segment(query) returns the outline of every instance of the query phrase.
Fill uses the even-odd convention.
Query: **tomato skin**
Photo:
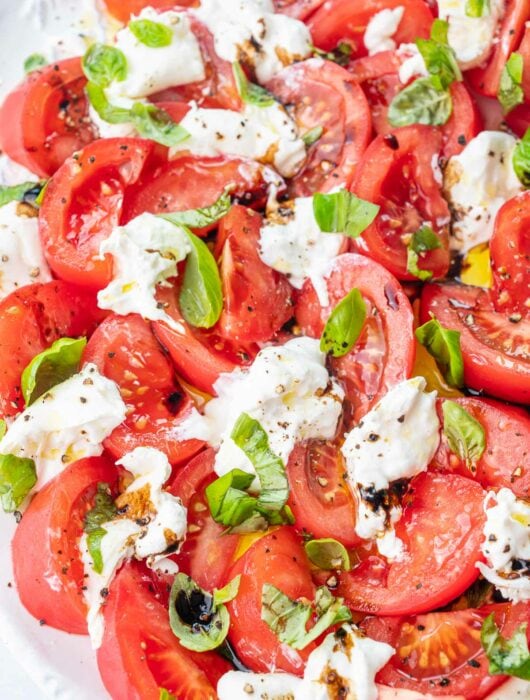
[[[279,13],[285,14],[298,19],[304,20],[323,4],[324,0],[274,0],[275,11]]]
[[[111,233],[113,227],[119,224],[125,188],[138,179],[146,160],[154,148],[152,142],[143,139],[115,138],[98,140],[70,159],[66,160],[49,183],[39,215],[39,230],[47,260],[54,273],[62,279],[86,286],[101,289],[109,283],[112,277],[112,263],[109,255],[102,260],[98,259],[100,243]]]
[[[137,15],[146,7],[152,7],[158,10],[165,10],[172,9],[176,6],[181,7],[188,7],[200,4],[194,0],[179,0],[179,2],[173,2],[170,0],[104,0],[104,3],[109,13],[115,18],[124,23],[128,22],[132,15]]]
[[[530,320],[524,319],[517,323],[510,322],[507,315],[496,312],[490,295],[483,289],[452,283],[425,285],[422,292],[420,316],[421,323],[428,322],[431,312],[444,327],[461,331],[460,339],[464,362],[464,378],[466,386],[501,399],[526,404],[530,402],[530,359],[524,352],[524,344],[530,335]]]
[[[484,519],[483,506],[484,490],[475,482],[455,474],[439,474],[424,472],[412,480],[407,494],[404,499],[403,517],[395,526],[396,534],[405,543],[405,555],[402,561],[387,562],[382,557],[368,554],[355,569],[341,574],[338,592],[352,609],[382,615],[397,615],[418,613],[438,608],[452,600],[468,588],[479,575],[475,565],[482,557],[480,549]]]
[[[49,177],[60,167],[65,159],[95,139],[95,134],[88,120],[88,105],[84,90],[86,82],[81,66],[81,58],[69,58],[31,72],[19,86],[9,93],[0,108],[0,148],[12,159],[42,177]]]
[[[32,500],[17,528],[12,544],[14,576],[21,602],[31,615],[50,626],[74,634],[87,634],[86,607],[83,596],[84,571],[77,543],[83,529],[83,517],[92,505],[98,482],[105,482],[112,486],[116,481],[118,473],[112,461],[105,457],[93,457],[73,463],[40,490]]]

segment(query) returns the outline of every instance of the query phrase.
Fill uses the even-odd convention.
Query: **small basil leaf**
[[[523,58],[521,54],[513,52],[510,56],[502,71],[497,96],[503,110],[506,114],[524,101],[524,92],[522,88],[523,68]]]
[[[93,568],[96,573],[100,574],[103,572],[104,564],[101,549],[102,538],[108,533],[104,528],[96,528],[87,535],[87,548],[93,562]]]
[[[164,688],[160,688],[160,691],[159,700],[177,700],[177,699],[174,695],[170,693]]]
[[[332,538],[323,538],[307,541],[304,546],[307,556],[312,563],[319,568],[325,570],[342,570],[347,571],[351,569],[350,559],[347,551],[343,544]]]
[[[21,379],[21,387],[25,402],[27,407],[54,386],[66,380],[77,372],[83,352],[87,342],[85,338],[74,339],[68,338],[61,338],[53,343],[51,347],[35,356],[23,371]]]
[[[253,515],[256,508],[257,498],[250,496],[246,492],[254,480],[254,476],[238,469],[234,469],[208,485],[205,492],[211,514],[215,521],[230,527],[239,525]]]
[[[530,654],[528,646],[526,630],[528,626],[526,622],[520,625],[515,631],[511,638],[506,638],[502,636],[492,613],[484,621],[481,631],[481,642],[489,662],[489,673],[493,675],[508,675],[530,681]]]
[[[93,507],[86,514],[84,518],[84,530],[87,535],[87,547],[93,562],[93,568],[96,573],[102,573],[104,566],[101,550],[101,544],[103,537],[108,533],[101,525],[112,520],[117,515],[117,510],[108,484],[104,482],[100,482],[97,486],[97,490]]]
[[[489,0],[466,0],[465,9],[465,14],[470,17],[477,18],[482,17],[485,13],[489,11]]]
[[[352,618],[349,608],[343,604],[343,598],[334,598],[326,587],[324,586],[317,589],[315,600],[315,605],[318,616],[318,620],[305,636],[302,649],[303,648],[317,639],[330,627],[343,622],[349,622]]]
[[[486,445],[485,431],[482,425],[461,406],[456,402],[445,400],[442,407],[444,421],[443,430],[452,452],[458,456],[474,472],[476,464],[484,452]]]
[[[7,425],[5,421],[6,420],[0,419],[0,441],[4,437],[7,431]]]
[[[415,334],[417,339],[427,350],[434,358],[442,370],[447,383],[451,386],[456,387],[462,387],[464,384],[464,367],[462,354],[460,344],[460,332],[453,330],[444,328],[437,319],[433,317],[430,321],[416,329]]]
[[[366,305],[359,290],[354,288],[338,303],[332,311],[325,325],[320,342],[320,350],[325,353],[329,353],[334,357],[341,357],[347,354],[355,344],[363,328],[366,316]]]
[[[134,36],[143,44],[151,48],[157,48],[169,46],[172,42],[173,32],[167,25],[147,19],[137,19],[129,22],[128,27]]]
[[[247,79],[246,75],[238,62],[232,64],[234,77],[239,94],[243,102],[260,107],[266,107],[274,104],[276,100],[272,94],[262,87],[251,82]]]
[[[89,100],[92,106],[102,120],[112,124],[127,123],[131,121],[131,113],[129,109],[118,107],[111,105],[106,96],[103,87],[100,86],[93,82],[88,82],[85,89]]]
[[[237,596],[239,589],[241,579],[241,575],[236,575],[227,585],[220,589],[214,589],[213,596],[213,602],[214,606],[218,606],[222,604],[225,604],[231,601]]]
[[[189,138],[190,134],[186,129],[179,124],[175,123],[165,111],[151,104],[145,104],[141,102],[136,102],[132,107],[130,111],[130,119],[141,136],[154,141],[167,147],[172,147],[177,145]]]
[[[47,65],[48,63],[47,59],[41,54],[37,53],[33,53],[25,59],[23,66],[25,73],[28,74],[38,69]]]
[[[529,127],[522,138],[517,143],[513,156],[512,163],[517,176],[525,188],[530,188],[530,127]]]
[[[321,231],[327,233],[341,233],[356,239],[374,220],[379,212],[379,206],[359,198],[344,189],[330,195],[318,193],[313,196],[313,210],[315,219]]]
[[[10,186],[0,186],[0,207],[4,206],[9,203],[14,201],[23,202],[27,194],[27,193],[35,189],[40,184],[33,182],[25,182],[18,185]]]
[[[435,19],[432,26],[430,39],[416,39],[416,45],[423,58],[426,67],[432,80],[434,87],[441,91],[445,91],[453,82],[462,80],[462,74],[458,65],[454,51],[449,45],[447,40],[448,30],[448,24],[445,20]]]
[[[429,227],[425,225],[412,235],[412,236],[407,248],[407,271],[421,280],[424,281],[431,278],[433,273],[429,270],[424,270],[419,267],[420,256],[426,252],[432,250],[443,247],[436,233]]]
[[[99,43],[94,43],[87,51],[83,57],[82,61],[82,65],[85,75],[90,82],[102,88],[106,88],[114,81],[121,82],[127,77],[127,61],[125,56],[122,51],[115,47]]]
[[[327,52],[316,47],[312,47],[313,54],[319,57],[333,62],[344,67],[349,64],[353,50],[352,45],[346,42],[340,42],[334,51]]]
[[[36,468],[33,460],[24,458],[20,458],[10,454],[0,454],[0,501],[5,512],[14,512],[20,505],[37,482]]]
[[[209,328],[215,325],[221,315],[223,304],[222,286],[218,268],[215,259],[206,244],[199,238],[185,228],[192,251],[188,254],[184,276],[179,298],[179,306],[185,320],[194,327]]]
[[[217,222],[228,213],[231,207],[231,199],[229,194],[226,190],[213,204],[203,208],[169,213],[161,216],[175,225],[186,226],[192,228],[202,228],[208,226]]]
[[[395,127],[407,126],[416,123],[435,126],[445,124],[451,116],[452,110],[452,99],[450,93],[444,90],[440,90],[434,86],[431,77],[423,77],[416,80],[395,95],[389,107],[388,114],[388,119],[391,125]]]
[[[320,139],[324,131],[322,126],[316,126],[305,133],[301,137],[306,147],[310,147]]]

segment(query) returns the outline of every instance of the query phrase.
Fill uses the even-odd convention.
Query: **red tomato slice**
[[[395,526],[396,534],[405,544],[405,555],[402,561],[387,562],[383,557],[358,550],[362,560],[352,571],[341,574],[338,592],[353,609],[385,615],[401,615],[429,611],[448,603],[467,589],[478,576],[477,561],[481,560],[480,545],[483,539],[484,514],[483,509],[484,491],[478,483],[455,474],[438,474],[426,472],[413,479],[404,500],[403,516]]]
[[[137,181],[147,158],[153,149],[152,142],[140,139],[116,139],[98,140],[65,162],[49,182],[39,216],[39,227],[47,259],[53,271],[62,279],[97,288],[103,288],[111,280],[111,259],[98,260],[100,243],[110,234],[113,227],[119,224],[125,188]]]
[[[143,575],[140,566],[130,563],[124,566],[113,581],[105,610],[105,632],[103,642],[97,654],[98,667],[104,684],[113,700],[159,700],[161,687],[180,700],[216,700],[215,686],[220,677],[233,667],[215,652],[196,653],[183,648],[171,630],[167,608],[159,601],[154,593],[150,576]]]
[[[89,143],[96,137],[88,117],[88,105],[84,90],[86,82],[81,66],[81,58],[70,58],[31,72],[21,84],[8,95],[0,109],[0,147],[9,157],[42,177],[50,176],[62,165],[65,159]]]
[[[0,416],[13,416],[24,409],[24,401],[21,390],[20,381],[22,372],[33,358],[61,337],[89,336],[106,314],[97,308],[95,295],[84,289],[62,281],[52,281],[48,283],[30,285],[13,292],[0,302]]]
[[[391,387],[410,376],[414,360],[413,314],[409,301],[396,279],[379,264],[363,256],[351,253],[337,257],[327,282],[330,305],[326,308],[321,307],[311,282],[307,282],[297,300],[295,311],[297,321],[304,333],[313,337],[320,337],[326,321],[335,305],[353,288],[359,289],[367,305],[367,318],[364,329],[352,350],[342,358],[330,359],[333,371],[343,384],[351,407],[353,421],[357,422]]]
[[[530,335],[530,320],[524,319],[518,322],[511,322],[506,314],[496,312],[490,295],[480,288],[451,283],[425,285],[421,300],[421,322],[426,323],[432,313],[444,327],[461,332],[461,345],[464,361],[464,376],[466,386],[502,399],[526,404],[530,402],[530,357],[528,353],[528,339]]]
[[[261,602],[263,585],[267,583],[275,586],[292,599],[304,598],[310,601],[314,600],[315,590],[309,571],[308,561],[299,539],[289,527],[282,527],[255,542],[229,572],[227,580],[231,580],[234,576],[241,574],[241,578],[238,595],[228,606],[231,617],[231,624],[228,637],[239,659],[250,669],[256,672],[285,671],[301,676],[309,653],[315,648],[315,643],[308,645],[304,650],[298,651],[281,643],[265,622],[261,620]]]
[[[516,320],[518,314],[525,316],[530,315],[530,192],[526,191],[505,203],[499,211],[495,220],[495,227],[490,242],[490,248],[494,285],[493,298],[497,311],[511,313]]]
[[[476,480],[486,489],[494,487],[508,487],[520,498],[530,498],[530,417],[526,411],[494,401],[480,398],[466,397],[453,399],[481,424],[486,434],[486,449],[476,465],[476,471],[472,472],[450,449],[447,439],[444,434],[431,466],[441,469],[452,470]],[[439,402],[440,419],[442,420],[441,406],[443,402]]]
[[[326,191],[343,184],[349,186],[357,164],[368,145],[371,135],[371,123],[369,106],[360,87],[348,71],[334,63],[320,59],[310,59],[287,67],[267,83],[267,87],[285,106],[297,124],[299,133],[303,134],[314,128],[321,127],[323,132],[319,140],[309,147],[304,167],[291,179],[289,191],[292,197],[309,196],[316,191]]]
[[[21,601],[30,614],[52,627],[76,634],[87,634],[86,609],[82,588],[84,584],[84,570],[77,544],[83,530],[83,518],[92,505],[98,482],[106,482],[112,487],[116,483],[118,472],[111,461],[102,457],[81,460],[66,467],[64,471],[47,484],[32,500],[17,528],[12,544],[13,564],[15,581]]]
[[[439,237],[442,247],[426,253],[420,264],[421,268],[432,272],[435,277],[444,277],[449,267],[448,235],[447,228],[450,216],[448,206],[441,193],[441,185],[436,181],[432,163],[439,155],[442,145],[442,136],[435,127],[416,125],[396,129],[384,136],[378,136],[367,149],[357,169],[351,188],[358,196],[380,206],[380,211],[374,222],[352,244],[353,248],[375,259],[401,280],[418,280],[407,269],[407,249],[402,237],[415,232],[426,222]]]
[[[158,10],[172,9],[176,6],[183,7],[197,6],[200,2],[193,0],[181,0],[177,3],[170,0],[103,0],[108,11],[114,17],[124,23],[128,22],[132,15],[137,15],[146,7],[152,7]]]
[[[371,18],[380,11],[404,6],[404,13],[394,38],[396,45],[413,42],[417,37],[428,38],[433,17],[427,3],[422,0],[366,0],[361,3],[353,3],[349,0],[326,0],[318,10],[312,15],[307,23],[310,29],[314,44],[325,51],[333,50],[340,42],[345,41],[351,45],[353,50],[352,57],[366,56],[367,51],[364,44],[364,33]]]
[[[276,13],[277,12],[282,13],[301,20],[305,20],[310,14],[323,4],[324,0],[273,0]]]
[[[139,446],[149,446],[164,452],[172,464],[181,464],[195,454],[204,444],[198,440],[178,440],[175,436],[176,428],[193,407],[193,402],[185,393],[175,377],[173,366],[154,336],[149,324],[138,315],[122,316],[112,315],[104,321],[94,333],[84,352],[83,362],[94,362],[102,373],[117,384],[127,407],[127,416],[124,422],[117,427],[105,441],[105,446],[117,459]]]

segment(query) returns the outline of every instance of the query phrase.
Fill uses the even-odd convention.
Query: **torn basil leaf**
[[[366,305],[359,290],[354,288],[335,306],[326,322],[320,341],[320,350],[325,353],[329,353],[334,357],[341,357],[347,354],[356,343],[363,328],[366,316]]]
[[[167,691],[165,688],[160,688],[160,691],[159,700],[177,700],[175,696]]]
[[[484,621],[481,631],[481,642],[489,662],[489,673],[493,675],[508,675],[530,681],[530,654],[528,646],[526,630],[528,626],[526,622],[520,625],[509,639],[502,636],[492,613]]]
[[[497,97],[502,107],[505,114],[509,112],[519,104],[524,103],[524,92],[522,88],[523,68],[523,56],[519,53],[515,52],[511,54],[504,67],[501,74]]]
[[[350,559],[347,551],[343,544],[332,538],[323,538],[319,539],[310,540],[304,544],[305,551],[311,563],[323,570],[341,570],[348,571],[351,567]]]
[[[9,454],[0,454],[0,501],[5,512],[14,512],[18,508],[35,485],[37,481],[37,477],[35,464],[33,460],[19,457]]]
[[[222,286],[218,267],[214,257],[206,244],[189,230],[184,228],[191,246],[191,251],[187,257],[184,275],[179,297],[179,306],[185,320],[195,327],[210,328],[217,322],[222,312],[223,304]]]
[[[236,575],[227,585],[220,589],[214,589],[213,594],[213,602],[214,606],[218,606],[222,604],[225,604],[231,601],[237,596],[239,589],[241,579],[241,575]]]
[[[430,77],[423,77],[416,80],[395,95],[389,107],[388,114],[388,119],[391,125],[395,127],[407,126],[415,123],[435,126],[445,124],[451,116],[452,110],[452,99],[449,91],[441,90],[434,86]]]
[[[230,210],[231,206],[231,199],[227,190],[212,204],[199,209],[181,211],[161,215],[161,217],[176,225],[185,226],[191,228],[202,228],[214,224],[227,214]]]
[[[116,47],[99,43],[94,43],[87,51],[83,57],[82,62],[83,71],[89,82],[94,84],[102,88],[106,88],[113,82],[120,82],[126,79],[127,73],[127,61],[125,56],[121,50]]]
[[[105,94],[104,88],[93,82],[88,82],[85,89],[90,102],[95,111],[102,120],[112,124],[118,124],[131,122],[131,113],[129,109],[114,106],[110,104]]]
[[[34,71],[47,65],[48,63],[47,59],[41,54],[37,53],[33,53],[26,58],[23,65],[23,68],[26,74],[30,74]]]
[[[464,366],[460,343],[460,332],[453,330],[444,328],[436,318],[432,316],[431,320],[416,329],[415,334],[416,338],[427,350],[434,358],[441,368],[448,385],[455,387],[462,387],[464,384]]]
[[[141,136],[147,139],[152,140],[169,148],[177,145],[189,138],[190,134],[186,129],[179,124],[175,123],[165,111],[151,104],[145,104],[142,102],[136,102],[130,109],[130,119]]]
[[[5,420],[1,419],[0,420],[0,441],[4,437],[7,431],[7,425]]]
[[[449,45],[447,37],[448,33],[448,24],[445,20],[435,19],[431,28],[431,35],[430,39],[416,39],[416,45],[423,58],[433,87],[441,91],[446,91],[453,82],[462,80],[462,74],[458,65],[454,51]]]
[[[313,210],[315,219],[321,231],[327,233],[340,233],[356,239],[375,219],[379,211],[379,206],[359,198],[345,189],[338,192],[329,194],[316,193],[313,197]]]
[[[486,446],[486,437],[484,427],[459,404],[453,401],[445,400],[442,407],[443,415],[443,431],[448,441],[451,451],[473,471],[476,469],[476,464],[483,454]]]
[[[103,570],[104,564],[101,552],[101,542],[107,532],[101,525],[112,520],[117,515],[117,510],[108,484],[104,482],[100,482],[97,486],[97,490],[93,508],[86,513],[84,520],[84,530],[87,535],[87,547],[93,561],[95,572],[100,574]]]
[[[301,137],[304,143],[308,148],[318,141],[321,137],[324,131],[322,126],[316,126],[305,133]]]
[[[147,19],[136,19],[129,22],[128,27],[134,36],[142,43],[150,48],[159,48],[168,46],[172,43],[173,33],[172,29],[167,25]]]
[[[490,8],[489,4],[489,0],[466,0],[465,9],[465,13],[468,17],[479,18],[483,16],[488,12]]]
[[[264,88],[259,85],[250,82],[247,77],[239,62],[234,62],[232,65],[234,77],[239,95],[244,103],[251,104],[260,107],[266,107],[274,104],[276,101],[273,95]]]
[[[346,42],[340,42],[334,51],[325,51],[313,46],[313,54],[319,57],[333,62],[344,67],[349,64],[353,51],[352,45]]]
[[[521,139],[517,143],[514,152],[512,162],[516,175],[525,188],[530,188],[530,126]]]
[[[433,273],[429,270],[424,270],[419,267],[420,257],[426,252],[432,250],[437,249],[442,247],[441,241],[433,230],[428,226],[424,225],[416,232],[412,236],[407,248],[407,271],[419,279],[423,281],[430,279]]]
[[[15,201],[20,202],[24,201],[28,193],[34,191],[38,188],[41,189],[44,183],[28,182],[30,181],[12,186],[0,186],[0,207],[4,206],[9,203]]]

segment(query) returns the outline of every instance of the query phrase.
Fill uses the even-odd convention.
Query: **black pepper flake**
[[[394,134],[388,134],[384,136],[384,140],[387,146],[388,146],[393,150],[398,150],[399,148],[399,142],[397,138]]]
[[[475,659],[469,659],[467,662],[469,666],[470,666],[473,668],[478,668],[481,666],[480,662]]]
[[[370,433],[368,436],[368,441],[372,442],[376,442],[380,439],[380,435],[379,435],[375,433]]]

